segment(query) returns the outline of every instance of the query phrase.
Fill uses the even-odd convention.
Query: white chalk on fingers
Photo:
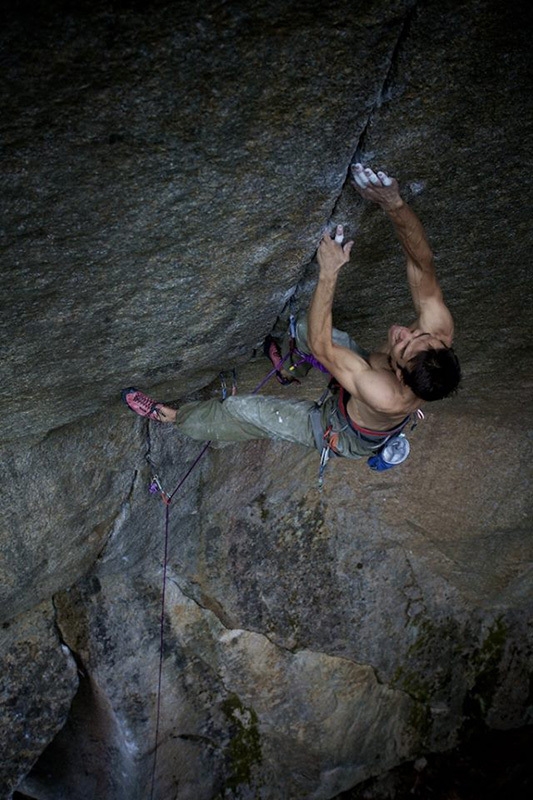
[[[382,172],[378,172],[378,175],[382,182],[384,186],[388,186],[392,185],[393,182],[391,178],[386,175],[386,173]]]
[[[355,182],[359,187],[364,189],[364,188],[368,187],[369,182],[366,176],[363,172],[359,173],[354,173],[354,178]]]
[[[361,163],[356,163],[351,165],[352,176],[355,182],[358,187],[363,189],[368,186],[368,182],[365,176],[364,169]]]
[[[335,237],[334,241],[339,244],[342,244],[344,237],[342,233],[337,233],[335,236]]]
[[[378,176],[369,168],[365,169],[365,173],[370,182],[374,185],[381,185],[381,182]]]
[[[381,182],[374,171],[370,168],[365,168],[364,173],[368,180],[374,185],[381,185]]]

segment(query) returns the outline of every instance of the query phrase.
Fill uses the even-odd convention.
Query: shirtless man
[[[460,380],[459,365],[451,349],[454,328],[451,314],[445,304],[437,279],[431,250],[419,219],[401,197],[397,181],[380,172],[356,164],[352,171],[356,187],[363,198],[377,203],[388,214],[407,258],[407,276],[417,317],[416,321],[408,327],[395,324],[390,327],[387,341],[379,350],[372,352],[367,360],[349,349],[336,346],[332,340],[332,304],[339,270],[349,259],[353,241],[342,245],[342,226],[338,226],[335,240],[325,235],[318,250],[319,278],[308,314],[308,343],[313,354],[351,395],[346,407],[351,419],[367,428],[385,431],[418,409],[422,400],[440,399],[454,392]]]
[[[353,242],[343,243],[343,227],[338,225],[334,238],[325,233],[318,249],[319,276],[306,319],[299,320],[296,329],[296,348],[293,362],[310,354],[332,375],[340,387],[320,406],[310,401],[251,395],[228,398],[222,403],[215,399],[185,404],[177,410],[153,400],[135,388],[124,389],[122,398],[135,413],[161,422],[172,423],[191,438],[202,440],[242,441],[261,438],[282,439],[323,450],[324,445],[335,454],[351,458],[361,458],[378,452],[391,437],[400,432],[424,400],[440,399],[454,393],[460,381],[460,368],[452,348],[453,322],[437,281],[432,255],[420,221],[400,196],[397,180],[356,163],[352,169],[355,186],[363,198],[378,203],[389,217],[407,257],[407,275],[418,320],[410,326],[391,325],[385,345],[372,353],[364,350],[347,335],[332,327],[332,306],[339,270],[349,259]]]

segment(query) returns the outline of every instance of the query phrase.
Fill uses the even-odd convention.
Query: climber
[[[344,228],[338,224],[334,237],[327,233],[322,237],[317,254],[319,275],[306,318],[298,318],[295,327],[295,351],[292,355],[293,371],[283,372],[280,340],[271,339],[270,353],[281,374],[294,376],[310,367],[300,363],[304,359],[317,360],[339,386],[319,405],[311,401],[250,395],[228,397],[222,404],[218,399],[188,403],[176,409],[153,400],[134,388],[123,390],[123,399],[135,413],[166,423],[175,423],[180,431],[194,439],[236,441],[265,438],[284,440],[323,450],[324,446],[334,454],[358,459],[379,451],[389,439],[403,429],[422,402],[444,398],[456,392],[460,379],[460,367],[452,349],[453,321],[438,284],[431,251],[420,221],[401,196],[397,181],[381,171],[377,172],[358,163],[352,166],[353,185],[364,199],[377,203],[390,219],[407,259],[407,277],[417,317],[416,322],[407,327],[395,324],[389,328],[387,341],[375,351],[364,350],[347,335],[332,327],[332,304],[339,271],[349,260],[353,241],[344,242]]]

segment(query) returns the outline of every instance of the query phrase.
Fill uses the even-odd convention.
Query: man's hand
[[[317,258],[320,269],[320,274],[323,276],[335,277],[343,265],[349,261],[351,249],[353,245],[354,241],[349,241],[343,245],[344,233],[342,225],[337,225],[335,236],[333,239],[328,232],[325,233],[318,248]]]
[[[365,168],[359,163],[355,163],[351,168],[354,181],[354,186],[359,193],[363,198],[377,203],[386,211],[391,211],[401,207],[403,203],[399,190],[398,182],[393,178],[389,177],[385,172],[379,171],[376,174],[371,168]]]

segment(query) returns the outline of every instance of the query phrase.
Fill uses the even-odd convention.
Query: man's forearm
[[[433,255],[422,225],[415,213],[402,199],[397,180],[380,171],[376,173],[369,167],[365,168],[361,163],[356,163],[352,169],[355,187],[364,199],[377,203],[389,217],[394,227],[398,239],[407,257],[407,276],[414,304],[419,316],[422,312],[422,305],[426,306],[425,322],[427,318],[427,302],[436,300],[440,309],[445,308],[436,276],[433,260]]]
[[[337,276],[326,275],[321,273],[310,303],[307,320],[308,324],[308,344],[313,354],[317,357],[324,352],[324,348],[328,348],[332,342],[332,307],[337,280]]]
[[[353,241],[342,244],[343,238],[343,225],[337,225],[334,240],[327,232],[323,236],[317,251],[317,259],[319,267],[319,275],[318,282],[312,297],[308,313],[308,343],[313,354],[319,358],[330,351],[332,344],[332,305],[339,271],[344,264],[348,262]]]
[[[434,273],[433,255],[423,227],[415,212],[403,201],[391,208],[384,208],[394,227],[398,239],[408,258],[418,269],[424,272]]]

